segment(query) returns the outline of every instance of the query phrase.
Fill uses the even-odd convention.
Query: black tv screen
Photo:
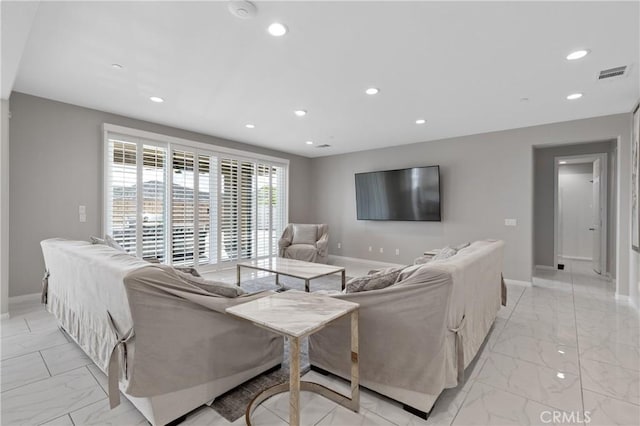
[[[430,166],[393,170],[362,173],[355,174],[357,214],[357,220],[419,221],[441,221],[439,166]]]

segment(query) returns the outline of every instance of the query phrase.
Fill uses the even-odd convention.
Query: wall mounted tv
[[[357,215],[358,220],[416,221],[441,221],[439,166],[430,166],[403,169],[360,173],[355,174]]]

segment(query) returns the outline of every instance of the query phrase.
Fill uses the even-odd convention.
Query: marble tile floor
[[[456,388],[446,390],[437,401],[427,422],[402,410],[400,404],[367,390],[361,392],[361,412],[353,413],[315,394],[303,392],[301,400],[301,424],[322,426],[381,425],[518,425],[543,424],[640,425],[640,319],[636,310],[615,300],[613,284],[593,273],[587,262],[569,261],[564,271],[538,271],[531,287],[508,285],[509,303],[501,311],[482,349],[466,371],[466,380]],[[2,320],[0,419],[1,425],[134,425],[147,423],[140,413],[125,399],[116,410],[109,410],[106,391],[106,377],[57,327],[53,317],[35,300],[10,304],[11,319]],[[254,412],[254,425],[287,425],[288,394],[281,394],[266,401]],[[226,425],[230,424],[209,407],[202,407],[189,415],[184,425]],[[304,377],[348,393],[348,383],[340,379],[311,372]],[[365,262],[346,262],[347,275],[358,276],[377,266]],[[206,274],[228,282],[235,282],[235,269]],[[243,272],[243,279],[256,278],[263,272]],[[245,419],[240,419],[232,424],[243,425]]]

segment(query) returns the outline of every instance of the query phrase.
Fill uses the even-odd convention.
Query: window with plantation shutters
[[[114,137],[108,141],[107,153],[109,165],[105,178],[107,183],[106,187],[109,192],[106,209],[108,227],[105,230],[129,253],[137,254],[137,235],[136,230],[137,226],[138,194],[137,186],[138,178],[137,155],[137,144],[129,142],[121,138]]]
[[[105,233],[112,235],[129,253],[146,258],[155,258],[164,263],[184,266],[229,265],[241,260],[277,255],[277,242],[287,222],[287,164],[251,158],[251,153],[230,154],[226,148],[219,152],[202,144],[181,140],[177,144],[175,139],[133,130],[132,134],[143,134],[150,137],[144,137],[105,131],[105,208],[104,225]],[[105,125],[105,127],[122,129],[117,126]]]

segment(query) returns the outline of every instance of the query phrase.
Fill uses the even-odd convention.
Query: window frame
[[[109,172],[111,163],[109,156],[109,139],[115,135],[124,141],[136,144],[138,154],[142,152],[144,144],[165,148],[167,165],[165,172],[165,185],[167,185],[165,199],[165,233],[164,237],[166,264],[173,264],[171,245],[171,206],[173,193],[172,168],[174,150],[185,150],[194,152],[196,160],[199,155],[217,156],[219,169],[222,158],[226,158],[274,167],[284,167],[284,216],[283,227],[289,222],[289,169],[290,161],[287,159],[200,142],[107,123],[103,123],[102,128],[103,135],[102,188],[103,192],[101,226],[103,233],[108,233],[109,209],[112,203]],[[229,262],[217,262],[220,258],[220,234],[217,238],[218,249],[216,262],[198,266],[230,267],[245,259],[241,259]],[[138,228],[142,223],[142,211],[140,207],[143,200],[137,200],[136,223],[136,240],[142,240],[142,233]],[[216,199],[218,207],[216,211],[218,228],[216,232],[220,229],[221,212],[219,206],[221,189],[220,182],[220,173],[218,169],[216,178],[218,181]],[[141,171],[143,164],[136,156],[136,165],[138,188],[143,177]],[[137,241],[136,248],[136,256],[142,251],[141,241]],[[274,208],[270,208],[269,223],[273,222]],[[277,251],[270,255],[277,256]]]

